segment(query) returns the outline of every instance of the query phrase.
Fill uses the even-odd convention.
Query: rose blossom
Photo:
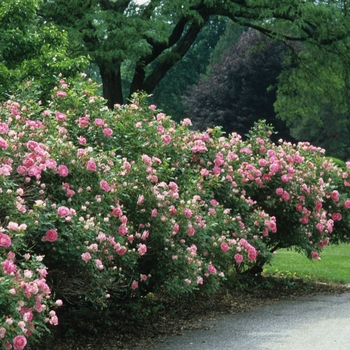
[[[333,192],[332,190],[331,197],[334,202],[337,202],[339,199],[339,192],[335,190]]]
[[[0,138],[0,148],[4,149],[5,151],[8,147],[8,144],[6,140],[1,137]]]
[[[147,246],[144,244],[139,244],[139,246],[138,251],[140,255],[144,255],[147,251]]]
[[[0,133],[7,133],[9,129],[7,124],[5,123],[0,123]]]
[[[275,192],[276,192],[277,195],[282,195],[284,191],[283,188],[277,188]]]
[[[64,217],[68,216],[70,214],[70,210],[66,207],[64,206],[60,206],[57,210],[57,212],[59,216]]]
[[[99,259],[95,259],[95,263],[96,267],[100,270],[102,270],[104,267],[101,260]]]
[[[237,263],[241,263],[243,260],[243,256],[242,255],[237,253],[238,254],[235,254],[234,258]]]
[[[69,172],[67,166],[65,165],[59,165],[57,169],[58,174],[62,177],[64,177],[68,176]]]
[[[58,121],[65,121],[67,117],[66,116],[65,114],[60,112],[56,112],[55,114]]]
[[[58,237],[58,234],[56,230],[52,229],[51,229],[47,231],[45,237],[44,235],[43,240],[47,241],[52,242],[56,241]]]
[[[211,274],[216,274],[217,270],[216,269],[213,265],[209,264],[211,265],[208,265],[208,269]]]
[[[226,252],[230,249],[227,243],[222,243],[221,246],[221,250],[225,252]]]
[[[113,134],[113,130],[109,128],[104,128],[103,130],[103,134],[108,137],[109,137]]]
[[[320,260],[319,254],[317,252],[313,251],[311,254],[313,259]]]
[[[91,258],[91,256],[89,252],[86,252],[81,255],[82,260],[86,262],[87,263]]]
[[[21,335],[17,335],[13,340],[13,346],[14,350],[23,350],[27,343],[27,341],[25,337]]]
[[[79,144],[84,145],[86,145],[87,142],[85,137],[81,136],[80,136],[76,139],[78,139]]]
[[[1,264],[5,273],[7,274],[11,274],[15,272],[16,272],[17,267],[12,260],[10,260],[6,259],[8,260],[4,260]]]
[[[131,285],[131,289],[134,290],[138,288],[138,281],[134,280]]]
[[[93,158],[89,158],[91,159],[87,162],[87,170],[92,171],[96,171],[97,168],[95,162]]]
[[[11,244],[11,239],[7,234],[1,233],[0,234],[0,246],[5,247],[9,247]]]
[[[94,121],[94,124],[97,126],[103,126],[104,125],[104,121],[102,119],[98,118],[97,117]]]
[[[100,184],[101,189],[102,189],[107,192],[111,191],[110,190],[110,187],[108,183],[106,182],[108,181],[102,180],[101,179]]]
[[[171,138],[170,135],[166,134],[167,135],[163,135],[162,138],[163,141],[165,145],[167,145],[171,142]]]
[[[56,97],[62,98],[60,97],[64,97],[68,94],[66,92],[62,91],[57,91],[56,95],[58,96]]]

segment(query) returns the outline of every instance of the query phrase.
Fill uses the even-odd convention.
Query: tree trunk
[[[107,104],[108,108],[113,109],[115,104],[123,104],[123,98],[121,78],[120,67],[120,61],[114,65],[113,69],[104,64],[99,64],[100,73],[103,85],[103,97],[107,100]]]

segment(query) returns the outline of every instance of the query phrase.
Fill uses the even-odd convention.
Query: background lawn
[[[321,260],[309,260],[305,255],[295,252],[295,250],[285,250],[287,249],[278,250],[274,259],[273,260],[271,265],[265,265],[264,274],[290,275],[303,278],[309,278],[324,282],[343,283],[350,283],[350,244],[342,244],[340,245],[326,246],[321,255]]]

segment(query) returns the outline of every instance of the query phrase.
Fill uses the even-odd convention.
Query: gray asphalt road
[[[158,342],[140,350],[152,349],[161,350],[248,350],[350,350],[350,293],[338,295],[304,297],[291,301],[283,301],[270,305],[257,308],[252,311],[233,315],[218,316],[216,320],[204,321],[200,323],[205,329],[184,331],[184,335],[161,338]]]

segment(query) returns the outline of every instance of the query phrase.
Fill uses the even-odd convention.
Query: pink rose
[[[259,159],[258,163],[259,165],[259,166],[263,167],[264,166],[268,163],[266,159]]]
[[[339,192],[335,190],[333,192],[332,190],[331,197],[334,202],[337,202],[339,199]]]
[[[158,212],[156,208],[152,210],[151,215],[152,217],[156,217]]]
[[[17,172],[22,175],[26,175],[27,171],[27,168],[26,167],[22,165],[23,166],[18,166],[17,168]]]
[[[184,211],[185,215],[187,218],[191,218],[192,216],[192,211],[190,209],[186,208]]]
[[[116,250],[116,253],[120,256],[124,255],[126,253],[127,249],[126,247],[120,247],[120,248]]]
[[[109,128],[104,128],[103,131],[104,135],[108,137],[109,137],[113,134],[113,130]]]
[[[89,119],[86,115],[85,117],[81,117],[78,119],[79,127],[82,128],[88,125],[89,121]]]
[[[186,118],[181,121],[181,125],[186,126],[191,126],[192,124],[191,120],[188,118]]]
[[[321,233],[324,229],[324,225],[320,223],[316,224],[316,229],[318,229]]]
[[[225,252],[226,252],[230,249],[227,243],[222,243],[221,246],[221,250]]]
[[[79,144],[84,145],[86,145],[86,141],[87,142],[85,137],[81,136],[78,137]]]
[[[62,300],[61,299],[57,299],[55,303],[56,303],[57,306],[62,306],[63,304]]]
[[[118,227],[118,232],[121,236],[125,236],[126,235],[128,230],[126,226],[127,225],[122,225]]]
[[[97,168],[93,158],[89,158],[91,159],[87,162],[87,170],[92,171],[96,171]]]
[[[104,125],[104,121],[102,119],[98,118],[96,118],[94,122],[95,125],[100,127]]]
[[[290,196],[288,192],[284,192],[281,197],[284,201],[288,201],[290,198]]]
[[[311,254],[313,259],[315,259],[320,260],[319,255],[317,252],[312,252],[312,254]]]
[[[195,234],[195,230],[192,226],[190,227],[186,230],[186,232],[189,236],[193,236]]]
[[[33,176],[37,178],[40,178],[41,174],[41,170],[39,166],[33,165],[34,166],[30,166],[30,167],[27,171],[29,176]]]
[[[91,256],[89,252],[86,252],[81,255],[82,260],[86,262],[87,263],[91,258]]]
[[[1,233],[0,234],[0,246],[5,247],[9,247],[11,244],[11,239],[7,234]]]
[[[18,223],[17,223],[10,221],[7,226],[8,229],[11,230],[15,231],[19,230],[19,226]]]
[[[141,194],[138,198],[137,204],[140,205],[144,203],[144,196],[142,195]]]
[[[131,289],[134,290],[138,288],[138,281],[134,280],[131,285]]]
[[[9,129],[7,124],[5,123],[0,123],[0,133],[7,133]]]
[[[211,274],[216,274],[217,270],[216,269],[213,265],[209,264],[211,265],[208,265],[208,269]]]
[[[283,188],[277,188],[275,192],[276,192],[277,195],[282,195],[284,191]]]
[[[56,115],[56,119],[59,121],[65,121],[67,117],[66,116],[65,114],[60,112],[56,112],[55,115]]]
[[[171,138],[170,135],[166,135],[168,134],[164,135],[163,134],[162,139],[165,145],[167,145],[171,142]]]
[[[62,91],[57,91],[56,95],[58,96],[56,97],[62,98],[60,97],[64,97],[68,94],[66,92]]]
[[[42,238],[46,240],[45,241],[53,242],[57,240],[58,236],[58,234],[56,230],[52,229],[51,229],[47,231],[45,236]]]
[[[139,246],[138,251],[140,255],[144,255],[147,251],[147,246],[144,244],[139,244]]]
[[[68,176],[69,172],[67,166],[65,165],[59,165],[57,169],[58,174],[62,177],[64,177]]]
[[[58,215],[62,217],[65,217],[69,215],[70,214],[70,210],[68,208],[64,206],[60,206],[57,211]]]
[[[1,137],[0,138],[0,148],[4,149],[5,151],[8,147],[8,144],[6,140]]]
[[[303,207],[303,204],[302,203],[298,203],[296,206],[296,211],[300,211],[298,212],[302,211]]]
[[[237,253],[238,254],[235,254],[234,258],[237,263],[241,263],[243,260],[243,256],[242,255]]]
[[[197,279],[197,284],[203,284],[203,278],[200,276],[198,276]]]
[[[346,200],[344,203],[344,207],[347,209],[350,209],[350,200]]]
[[[342,215],[339,213],[333,213],[332,215],[332,219],[336,221],[340,221],[342,219]]]
[[[14,350],[23,350],[27,343],[27,341],[25,337],[21,335],[17,335],[13,340],[13,346]]]
[[[111,191],[110,190],[110,187],[108,183],[104,180],[101,180],[100,183],[101,190],[102,189],[107,192]]]
[[[101,260],[99,259],[95,259],[95,263],[96,267],[100,270],[102,270],[104,267]]]
[[[249,260],[254,261],[255,261],[257,256],[257,252],[255,248],[253,247],[249,247],[248,250],[248,256]]]
[[[10,274],[16,272],[17,267],[12,260],[7,260],[9,259],[5,260],[1,263],[1,264],[6,274]]]
[[[281,178],[282,181],[286,183],[287,181],[288,183],[289,179],[288,175],[282,175]]]

